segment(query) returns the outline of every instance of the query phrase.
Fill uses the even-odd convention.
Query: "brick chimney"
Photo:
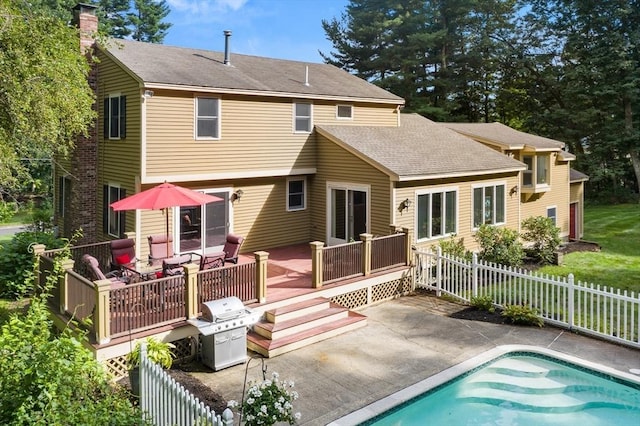
[[[98,137],[97,124],[94,120],[88,131],[87,137],[80,135],[76,138],[75,147],[71,155],[72,178],[70,207],[65,218],[65,230],[74,231],[82,227],[84,237],[75,244],[82,244],[93,243],[97,241],[97,199],[98,195],[97,170]],[[73,8],[74,22],[79,31],[79,48],[82,53],[87,56],[91,68],[88,74],[88,82],[95,95],[97,95],[97,66],[91,59],[91,49],[95,41],[94,37],[98,28],[98,19],[96,15],[97,6],[80,3]],[[97,112],[97,98],[92,107]],[[72,235],[64,235],[68,238]]]

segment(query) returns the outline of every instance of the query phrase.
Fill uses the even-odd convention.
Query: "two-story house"
[[[168,212],[175,252],[217,251],[230,231],[245,236],[244,252],[319,240],[331,245],[358,239],[360,233],[388,234],[390,223],[411,229],[416,245],[430,246],[439,239],[458,234],[474,249],[473,232],[482,222],[518,229],[522,219],[532,214],[553,216],[565,235],[570,236],[570,181],[580,188],[574,192],[581,197],[582,180],[571,181],[568,162],[574,157],[563,151],[559,142],[520,133],[505,126],[477,125],[479,135],[452,124],[442,125],[416,115],[401,114],[403,99],[331,65],[231,54],[228,34],[224,53],[116,39],[94,47],[98,60],[91,78],[96,91],[97,127],[90,137],[80,141],[73,156],[56,167],[57,225],[68,235],[79,226],[84,229],[86,242],[121,238],[125,232],[136,232],[137,254],[146,255],[145,236],[164,233],[164,211],[114,212],[108,205],[117,200],[166,181],[221,197],[220,201],[200,207],[176,208]],[[76,9],[82,35],[87,36],[97,23],[91,6]]]

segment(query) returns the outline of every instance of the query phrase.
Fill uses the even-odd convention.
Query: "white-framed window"
[[[522,158],[522,162],[528,167],[523,173],[523,178],[522,183],[523,187],[533,187],[534,185],[548,185],[550,182],[550,155],[524,155]]]
[[[351,105],[337,105],[336,108],[336,118],[342,120],[349,120],[353,119],[353,106]]]
[[[312,103],[294,103],[294,131],[302,133],[310,133],[312,129]]]
[[[505,182],[498,184],[494,184],[478,186],[473,186],[473,228],[477,228],[483,224],[497,225],[505,223],[506,217],[506,211]]]
[[[220,139],[220,98],[197,97],[195,100],[196,106],[196,122],[195,126],[196,130],[196,139]]]
[[[287,205],[286,207],[287,211],[293,211],[304,210],[306,207],[306,178],[289,178],[287,181]]]
[[[549,206],[551,207],[547,207],[547,218],[550,218],[552,221],[554,226],[558,225],[557,224],[557,207],[555,206]]]
[[[112,94],[114,95],[109,95],[104,98],[103,111],[104,118],[103,127],[103,135],[105,139],[124,139],[126,136],[126,97],[119,94]]]
[[[440,237],[457,233],[457,215],[458,193],[457,188],[446,188],[442,189],[429,191],[420,191],[416,193],[417,198],[416,217],[416,225],[417,239],[421,240]]]
[[[123,198],[126,196],[126,190],[116,185],[109,184],[103,186],[103,231],[107,234],[114,237],[123,237],[125,229],[125,212],[121,211],[115,212],[110,206],[110,204]]]

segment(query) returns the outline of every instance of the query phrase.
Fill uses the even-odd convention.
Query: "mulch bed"
[[[502,324],[509,323],[507,319],[501,315],[499,309],[492,313],[485,310],[481,310],[474,307],[468,307],[457,312],[450,314],[449,317],[453,318],[476,321],[487,322],[497,324]]]

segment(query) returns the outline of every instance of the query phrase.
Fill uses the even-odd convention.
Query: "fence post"
[[[370,275],[371,269],[372,242],[373,234],[362,233],[364,234],[360,234],[360,238],[363,243],[361,264],[363,275],[366,276]]]
[[[439,298],[441,296],[442,280],[442,250],[440,246],[438,246],[437,249],[437,254],[436,277],[436,294]]]
[[[477,253],[474,252],[472,255],[472,293],[473,297],[477,297],[478,295],[478,262]]]
[[[198,317],[199,305],[198,301],[199,299],[197,281],[197,273],[200,267],[196,264],[191,263],[183,265],[184,270],[185,288],[186,315],[187,319],[192,319]]]
[[[68,305],[68,286],[69,278],[68,270],[73,270],[74,262],[72,259],[64,259],[61,263],[63,273],[58,282],[59,300],[60,305],[59,307],[59,311],[62,315],[66,312]]]
[[[323,250],[324,242],[315,241],[310,243],[311,248],[312,272],[312,288],[321,288],[323,283],[323,269]]]
[[[574,324],[574,276],[571,272],[568,276],[568,304],[567,308],[568,312],[568,318],[567,320],[570,331],[571,329],[572,331]]]
[[[110,341],[110,290],[112,282],[109,280],[99,280],[94,282],[95,286],[96,298],[94,325],[96,335],[96,339],[99,344],[103,344]]]
[[[412,244],[412,238],[413,238],[411,229],[406,227],[404,227],[400,230],[405,234],[405,240],[404,238],[405,243],[406,263],[407,267],[413,265]]]
[[[147,353],[146,342],[140,340],[140,346],[139,379],[139,397],[141,413],[143,420],[148,414],[149,406],[147,398],[147,382],[148,376]]]
[[[267,292],[267,269],[269,253],[265,251],[258,251],[254,253],[256,264],[256,296],[260,304],[266,302]]]

